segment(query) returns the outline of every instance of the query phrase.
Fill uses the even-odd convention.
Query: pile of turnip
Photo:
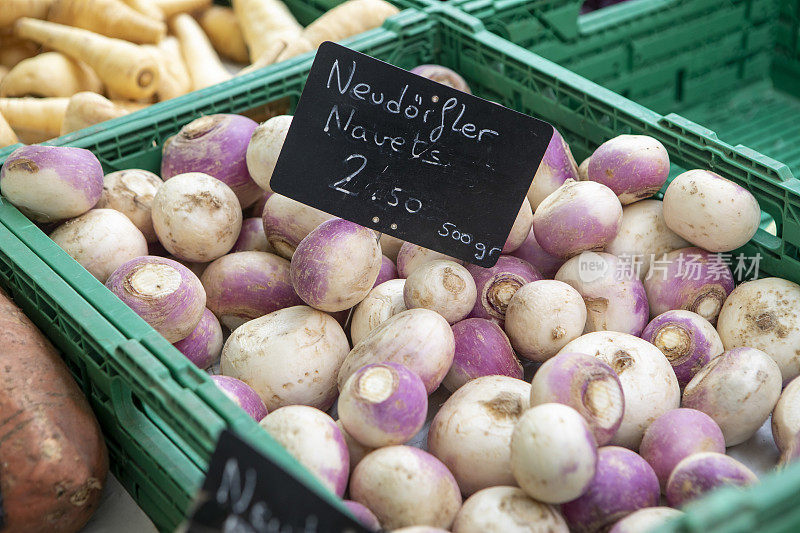
[[[241,116],[211,115],[188,124],[164,145],[160,176],[136,169],[105,175],[92,153],[72,148],[24,147],[12,154],[0,173],[2,193],[38,223],[58,223],[52,238],[201,369],[208,369],[217,385],[345,503],[367,528],[394,530],[426,525],[426,531],[641,531],[682,514],[681,507],[720,487],[743,487],[759,482],[755,472],[726,449],[748,441],[769,419],[782,466],[800,455],[800,285],[774,277],[739,283],[718,252],[733,252],[758,231],[759,205],[749,191],[705,169],[681,173],[667,187],[662,201],[652,197],[666,184],[670,166],[668,152],[655,138],[625,134],[605,142],[578,168],[564,138],[556,131],[496,266],[486,269],[373,231],[271,192],[269,183],[292,117],[279,115],[260,125]],[[464,81],[446,68],[429,64],[417,72],[458,85]]]

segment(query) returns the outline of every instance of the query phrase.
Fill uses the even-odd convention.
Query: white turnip
[[[757,476],[747,467],[735,459],[722,453],[712,452],[703,452],[690,455],[677,464],[672,472],[666,485],[665,495],[669,504],[675,508],[697,499],[709,491],[724,486],[748,486],[758,482]]]
[[[781,452],[785,452],[791,448],[798,439],[798,434],[800,434],[800,402],[800,378],[795,378],[784,388],[774,409],[772,415],[771,425],[773,438],[777,447]]]
[[[505,486],[495,486],[478,491],[466,500],[456,516],[452,529],[453,533],[506,533],[516,531],[524,531],[528,533],[568,533],[567,525],[556,507],[534,500],[517,487]]]
[[[469,318],[456,323],[452,327],[455,343],[455,351],[453,363],[443,381],[444,386],[453,393],[470,380],[483,376],[500,375],[519,379],[523,379],[523,369],[513,350],[507,337],[500,326],[489,320],[478,318]]]
[[[558,189],[569,179],[577,180],[579,179],[577,166],[569,147],[559,132],[555,128],[542,160],[535,174],[528,192],[527,196],[533,210],[536,211],[544,199]]]
[[[341,420],[337,420],[337,425],[341,432],[347,446],[350,460],[350,474],[354,470],[358,463],[367,455],[375,449],[373,448],[365,446],[360,443],[347,432],[342,423]]]
[[[510,255],[526,261],[538,272],[545,278],[552,279],[565,260],[559,257],[550,254],[541,247],[536,240],[533,230],[531,230],[523,243],[513,252]]]
[[[469,317],[491,319],[504,323],[507,305],[518,289],[525,284],[542,279],[538,271],[525,260],[510,256],[501,255],[493,267],[485,268],[470,264],[465,267],[474,279],[477,291],[477,298]]]
[[[461,265],[465,262],[442,253],[419,246],[409,242],[405,242],[401,246],[398,252],[396,264],[400,278],[408,278],[411,273],[419,267],[426,263],[436,260],[446,260],[455,262]]]
[[[519,248],[524,241],[531,230],[533,218],[533,212],[529,200],[525,198],[502,249],[501,253],[507,254]]]
[[[219,322],[215,316],[209,309],[205,309],[200,320],[197,325],[188,336],[175,343],[174,346],[200,369],[205,369],[218,361],[222,350],[223,342],[223,333]]]
[[[681,511],[667,507],[650,507],[641,509],[630,514],[616,523],[609,533],[641,533],[646,531],[650,531],[672,519],[684,514]]]
[[[264,403],[255,391],[244,382],[233,377],[220,375],[213,375],[209,377],[221,391],[238,405],[257,422],[263,419],[268,413]]]
[[[653,196],[663,185],[668,177],[670,164],[668,153],[662,143],[651,137],[643,135],[620,135],[603,143],[592,154],[587,170],[588,179],[608,186],[616,193],[623,205],[630,204],[639,200]]]
[[[373,285],[373,288],[387,281],[397,279],[398,275],[396,267],[393,261],[384,255],[382,255],[380,269],[377,277]]]
[[[268,242],[265,234],[262,219],[259,217],[252,217],[243,219],[240,233],[230,252],[252,251],[269,252],[274,251]]]
[[[376,286],[368,294],[355,308],[350,325],[350,334],[354,346],[362,340],[374,329],[382,323],[398,313],[407,310],[403,297],[404,279],[393,279]]]
[[[422,265],[411,273],[406,280],[403,293],[405,305],[408,309],[423,308],[433,310],[440,314],[451,324],[460,321],[468,315],[475,305],[477,297],[476,284],[470,272],[464,267],[451,261],[441,260],[435,260]]]
[[[130,169],[105,174],[102,194],[95,208],[108,208],[116,210],[127,216],[142,233],[148,243],[157,242],[157,237],[153,227],[151,215],[151,206],[155,195],[163,182],[158,176],[149,171],[137,169]]]
[[[277,254],[287,259],[291,259],[296,248],[305,237],[322,223],[333,218],[333,216],[281,195],[272,194],[265,203],[262,212],[262,219],[265,234],[269,243],[275,250]]]
[[[466,93],[471,94],[470,88],[464,78],[451,69],[440,65],[432,64],[425,64],[414,67],[410,71],[411,73],[430,79],[436,82]]]
[[[256,127],[253,132],[246,150],[246,164],[250,175],[255,183],[265,191],[271,191],[270,182],[272,175],[292,120],[292,116],[286,115],[280,115],[271,118]]]
[[[376,532],[380,530],[380,524],[376,516],[365,506],[353,500],[344,500],[343,503],[360,524],[366,528],[367,530]]]

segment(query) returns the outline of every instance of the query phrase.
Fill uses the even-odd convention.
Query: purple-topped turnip
[[[592,154],[587,171],[588,179],[608,186],[616,193],[623,205],[630,204],[639,200],[653,196],[665,183],[669,173],[670,163],[666,148],[657,139],[644,135],[620,135],[603,143]]]
[[[530,385],[524,381],[504,376],[487,376],[477,378],[465,384],[450,396],[434,417],[428,432],[427,449],[438,458],[450,469],[464,495],[469,495],[484,488],[499,485],[516,485],[511,468],[511,438],[518,420],[529,407]]]
[[[554,402],[570,406],[584,417],[599,447],[609,443],[619,429],[625,410],[625,400],[621,383],[617,375],[611,367],[597,357],[578,353],[560,353],[542,364],[535,374],[531,383],[531,406]]]
[[[143,234],[124,214],[112,209],[94,209],[61,224],[50,235],[51,239],[90,273],[104,284],[113,271],[128,261],[148,254],[148,246]]]
[[[246,166],[253,181],[262,189],[271,192],[270,181],[293,117],[289,115],[278,115],[271,118],[259,125],[253,130],[246,149]]]
[[[462,503],[458,485],[446,466],[432,455],[420,449],[408,446],[388,446],[376,450],[365,457],[354,470],[350,480],[350,496],[370,509],[378,518],[382,526],[389,530],[415,525],[425,525],[449,529]]]
[[[404,287],[404,301],[408,309],[423,308],[433,310],[440,314],[451,324],[459,321],[465,318],[475,306],[477,295],[475,282],[469,271],[461,265],[451,261],[441,260],[435,260],[422,265],[411,273],[406,280]]]
[[[657,527],[679,516],[684,515],[681,511],[667,507],[649,507],[635,511],[616,523],[609,533],[640,533],[653,530]]]
[[[262,219],[259,217],[252,217],[243,219],[240,233],[230,252],[254,251],[269,252],[273,251],[266,238],[264,231]]]
[[[380,524],[376,516],[365,506],[353,500],[344,500],[343,503],[360,524],[368,530],[376,532],[380,529]]]
[[[211,379],[223,393],[238,405],[250,416],[259,423],[268,413],[266,406],[259,396],[252,388],[242,381],[229,376],[217,375],[211,375]]]
[[[800,312],[800,285],[787,280],[771,277],[743,283],[733,290],[723,306],[719,316],[717,329],[725,349],[740,347],[748,347],[757,348],[765,352],[776,361],[781,370],[782,378],[784,382],[792,379],[800,374]]]
[[[712,452],[703,452],[690,455],[677,464],[672,472],[666,485],[665,495],[669,504],[675,508],[697,499],[711,490],[724,486],[748,486],[758,482],[757,476],[747,467],[735,459],[722,453]]]
[[[528,262],[531,266],[545,278],[552,279],[565,260],[559,257],[547,253],[537,242],[533,230],[531,230],[522,245],[513,252],[510,255]]]
[[[651,318],[673,309],[683,309],[697,313],[710,322],[715,325],[723,304],[734,287],[733,276],[729,267],[720,256],[695,247],[691,247],[672,251],[654,260],[644,282],[650,309]]]
[[[426,419],[428,403],[427,392],[420,378],[405,366],[398,363],[387,362],[368,365],[361,368],[347,380],[340,393],[337,409],[341,421],[348,433],[361,443],[374,448],[406,443],[421,429]]]
[[[669,185],[664,195],[664,216],[667,226],[677,234],[693,244],[711,252],[727,252],[740,247],[752,238],[759,226],[761,218],[761,210],[755,197],[746,189],[716,173],[704,170],[690,170],[679,175]]]
[[[330,416],[316,408],[300,405],[289,405],[271,412],[261,420],[260,425],[281,445],[304,466],[319,479],[322,484],[339,496],[343,495],[348,481],[349,465],[349,456],[345,442],[336,424]]]
[[[725,453],[725,443],[723,434],[716,422],[703,412],[686,408],[681,408],[668,411],[650,424],[645,432],[640,448],[640,455],[651,465],[659,480],[662,490],[666,487],[669,476],[677,464],[685,458],[693,454],[703,452],[712,452]]]
[[[613,255],[601,252],[585,252],[566,261],[556,274],[555,279],[567,283],[580,293],[586,306],[587,316],[585,332],[604,331],[615,331],[639,336],[649,319],[649,308],[644,286],[633,271],[622,261]]]
[[[779,367],[766,353],[754,348],[737,348],[725,352],[714,359],[699,371],[684,389],[682,406],[705,412],[718,424],[725,438],[725,445],[729,447],[743,442],[750,438],[768,418],[780,396],[782,381]]]
[[[377,277],[373,285],[373,288],[387,281],[399,278],[398,277],[398,273],[395,265],[393,261],[384,255],[381,255],[381,266]]]
[[[228,253],[235,243],[241,231],[242,217],[241,207],[233,191],[223,182],[203,173],[193,172],[174,176],[163,184],[155,195],[151,210],[154,228],[159,240],[168,251],[177,258],[194,262],[208,262]]]
[[[465,267],[474,279],[477,290],[477,299],[469,317],[492,319],[503,323],[505,319],[506,309],[511,299],[519,288],[528,283],[542,279],[538,271],[525,260],[510,256],[501,255],[494,267],[486,268],[470,264]]]
[[[591,160],[591,156],[584,159],[578,166],[578,181],[585,181],[589,180],[588,175],[588,168]]]
[[[590,181],[580,182],[569,179],[560,188],[544,199],[534,213],[533,228],[537,242],[550,254],[566,259],[584,251],[601,250],[617,235],[622,216],[622,206],[613,191],[604,185]]]
[[[344,439],[347,446],[350,460],[350,474],[354,470],[357,465],[363,458],[374,450],[374,448],[368,447],[360,443],[346,431],[340,419],[336,421],[337,424]]]
[[[251,386],[261,397],[270,411],[282,406],[297,404],[307,405],[326,410],[332,405],[338,393],[336,382],[336,377],[343,360],[347,356],[349,345],[345,334],[338,322],[329,315],[306,306],[295,306],[273,312],[267,315],[247,322],[235,330],[226,341],[221,358],[221,374],[236,377]]]
[[[254,203],[260,196],[262,191],[249,175],[246,159],[247,148],[251,137],[258,124],[245,116],[232,114],[214,114],[200,117],[185,125],[169,142],[164,144],[162,152],[161,175],[165,181],[184,173],[204,173],[214,177],[229,186],[235,194],[241,206],[245,208]]]
[[[452,327],[455,343],[455,353],[453,363],[443,381],[444,386],[453,393],[470,380],[483,376],[500,375],[519,379],[523,379],[523,369],[513,350],[507,337],[500,326],[489,320],[478,318],[469,318],[456,323]]]
[[[583,334],[587,316],[586,306],[581,296],[574,288],[560,281],[548,280],[540,280],[524,285],[513,296],[506,310],[505,330],[512,345],[520,357],[540,362],[545,361],[554,355],[568,343]]]
[[[422,265],[435,260],[443,260],[452,261],[461,265],[465,262],[445,254],[422,247],[409,242],[404,242],[401,246],[398,252],[396,263],[398,271],[399,277],[404,279],[409,277],[412,272]]]
[[[393,316],[374,329],[348,353],[339,371],[338,379],[339,389],[343,387],[348,378],[360,368],[370,363],[393,362],[402,363],[419,376],[425,385],[428,394],[432,393],[441,383],[452,363],[455,349],[453,333],[447,321],[436,312],[425,309],[410,309]]]
[[[795,378],[784,388],[774,409],[772,414],[771,425],[773,438],[777,447],[781,452],[785,452],[797,443],[800,432],[800,398],[800,378]]]
[[[407,309],[403,295],[403,291],[405,283],[405,279],[393,279],[374,287],[364,299],[356,306],[352,316],[350,327],[350,333],[353,345],[357,344],[362,340],[375,328],[393,316]]]
[[[332,219],[321,224],[304,238],[297,247],[292,257],[290,268],[291,281],[297,295],[310,306],[324,311],[335,312],[351,308],[364,299],[371,290],[380,270],[381,264],[381,251],[373,231],[343,219]]]
[[[228,254],[210,263],[200,277],[207,294],[207,306],[227,328],[233,330],[246,322],[277,310],[302,304],[291,283],[289,261],[278,256],[267,252],[248,251]]]
[[[592,332],[584,335],[564,346],[560,353],[584,353],[598,358],[606,363],[617,373],[624,393],[625,407],[622,422],[611,443],[637,450],[645,430],[653,421],[664,413],[679,406],[681,397],[680,390],[675,374],[667,359],[655,346],[634,336],[616,332]]]
[[[219,321],[209,309],[205,309],[200,320],[197,325],[188,336],[173,344],[176,348],[200,369],[205,369],[219,360],[223,344],[223,334]]]
[[[258,200],[250,206],[250,207],[243,211],[247,217],[252,217],[261,218],[266,203],[270,196],[275,193],[267,191],[262,191],[262,193]]]
[[[671,310],[659,315],[648,324],[640,336],[645,340],[655,345],[667,358],[672,366],[681,387],[685,386],[704,365],[724,351],[721,339],[711,323],[701,316],[690,311],[682,310]]]
[[[156,256],[144,256],[129,260],[112,273],[105,286],[170,342],[175,343],[189,336],[200,321],[206,308],[206,295],[200,280],[188,269],[176,261]]]
[[[512,435],[510,461],[514,477],[524,491],[534,499],[551,504],[559,504],[574,500],[585,492],[594,477],[597,461],[597,447],[593,434],[580,413],[566,405],[558,403],[545,403],[530,408],[519,419]]]
[[[463,92],[471,94],[470,88],[462,76],[451,69],[437,64],[425,64],[414,67],[409,71],[412,73],[421,76]]]
[[[28,217],[37,222],[55,222],[78,216],[93,208],[100,198],[103,190],[103,170],[97,157],[91,151],[80,148],[32,145],[18,148],[10,154],[0,169],[0,191],[4,197]]]
[[[154,197],[163,182],[156,174],[145,170],[135,169],[130,169],[109,173],[104,176],[103,191],[101,196],[95,207],[113,209],[122,213],[141,231],[148,243],[157,242],[157,237],[152,225],[151,208]]]
[[[572,532],[587,533],[607,530],[616,522],[637,510],[658,505],[660,493],[658,479],[649,464],[635,453],[625,448],[614,446],[598,448],[596,474],[584,494],[578,498],[562,505],[561,510]]]
[[[510,486],[495,486],[478,491],[466,500],[459,511],[452,526],[453,533],[504,533],[523,530],[533,533],[568,533],[568,528],[562,516],[554,506],[539,502],[531,498],[519,488]]]
[[[272,194],[266,201],[262,214],[262,220],[265,234],[269,243],[275,250],[277,254],[287,259],[291,259],[294,252],[299,243],[312,231],[325,221],[332,220],[333,216],[278,194]]]
[[[559,132],[554,128],[553,133],[541,162],[535,174],[527,195],[534,212],[545,198],[554,192],[569,179],[577,180],[579,179],[577,166],[569,147]]]
[[[382,250],[382,254],[390,259],[393,263],[397,263],[398,254],[400,249],[405,242],[405,241],[384,233],[380,237],[379,242]]]
[[[501,253],[507,254],[519,248],[526,238],[532,227],[533,215],[532,209],[529,200],[525,198],[502,249]]]

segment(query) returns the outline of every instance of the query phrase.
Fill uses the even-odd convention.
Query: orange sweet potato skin
[[[10,299],[0,290],[0,493],[2,500],[2,533],[31,532],[76,532],[83,526],[98,506],[108,468],[107,451],[98,425],[88,403],[57,352],[47,339]]]

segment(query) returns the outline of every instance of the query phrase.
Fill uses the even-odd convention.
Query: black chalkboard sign
[[[367,533],[366,529],[344,514],[337,510],[298,481],[228,430],[223,430],[211,459],[206,477],[193,510],[187,520],[179,530],[191,533]]]
[[[324,42],[318,50],[271,180],[271,188],[276,192],[339,217],[484,267],[494,266],[553,133],[552,125],[411,73],[331,42]]]

